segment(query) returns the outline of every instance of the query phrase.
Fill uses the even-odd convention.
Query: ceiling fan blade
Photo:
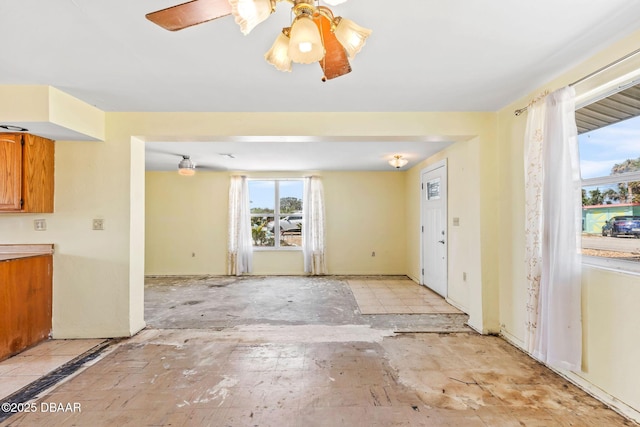
[[[228,0],[195,0],[157,11],[146,14],[146,18],[158,25],[170,31],[175,31],[179,30],[215,19],[231,14],[231,7]]]
[[[317,15],[314,20],[320,31],[324,41],[325,51],[325,55],[323,59],[319,61],[324,73],[323,81],[328,80],[347,74],[352,71],[347,55],[346,51],[337,39],[333,32],[331,32],[331,24],[329,20],[321,15]]]

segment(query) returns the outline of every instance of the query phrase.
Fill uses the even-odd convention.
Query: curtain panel
[[[581,185],[575,111],[575,92],[570,86],[549,94],[543,102],[535,103],[529,112],[525,141],[527,157],[525,161],[526,257],[528,292],[525,346],[532,355],[548,365],[567,370],[580,370],[582,350],[581,296]]]
[[[304,182],[303,205],[303,246],[304,268],[305,273],[316,275],[322,275],[327,273],[325,258],[325,210],[323,188],[322,183],[319,177],[314,176],[312,177],[305,177]]]
[[[230,275],[240,275],[244,273],[250,273],[252,270],[252,260],[253,244],[251,234],[250,201],[249,200],[248,181],[246,176],[232,176],[230,181],[229,198],[229,216],[228,239],[227,272]]]

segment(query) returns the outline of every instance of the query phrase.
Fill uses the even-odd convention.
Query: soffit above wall
[[[576,122],[579,134],[585,133],[594,130],[628,119],[635,117],[640,115],[640,85],[636,85],[576,110]]]

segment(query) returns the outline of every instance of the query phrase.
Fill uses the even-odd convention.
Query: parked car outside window
[[[602,228],[602,235],[605,236],[617,237],[619,235],[631,235],[640,238],[640,216],[616,216],[607,221]]]
[[[302,227],[302,214],[296,214],[290,215],[285,217],[280,220],[280,232],[290,232],[301,231]],[[274,226],[274,221],[270,221],[267,225],[269,231],[273,232]]]

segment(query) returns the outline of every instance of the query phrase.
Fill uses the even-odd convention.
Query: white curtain
[[[304,182],[303,205],[303,238],[304,272],[317,275],[327,274],[325,259],[325,216],[323,186],[320,177],[305,177]]]
[[[253,245],[251,231],[250,206],[247,177],[243,176],[232,176],[230,181],[229,200],[229,222],[227,271],[229,275],[240,275],[244,273],[248,273],[252,271],[252,253]]]
[[[551,94],[530,108],[526,134],[525,182],[526,186],[526,245],[528,290],[526,346],[533,356],[554,367],[570,370],[580,370],[582,350],[581,305],[581,185],[575,116],[575,94],[573,88],[566,87]]]
[[[535,338],[537,333],[538,319],[538,309],[542,256],[542,225],[543,213],[542,198],[543,176],[543,141],[546,107],[544,99],[533,103],[527,108],[528,115],[525,136],[525,163],[524,167],[525,175],[525,255],[526,259],[527,291],[525,343],[526,350],[530,353],[535,352]]]

